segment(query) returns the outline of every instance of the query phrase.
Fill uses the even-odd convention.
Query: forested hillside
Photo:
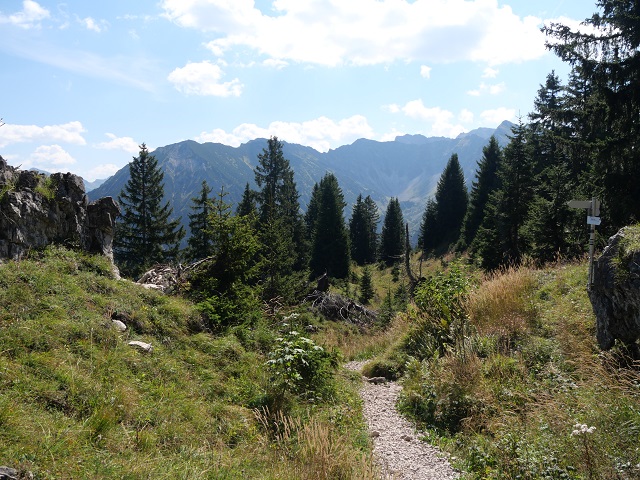
[[[496,129],[478,129],[455,138],[429,138],[419,135],[398,137],[394,142],[382,142],[363,140],[323,153],[308,147],[288,143],[282,138],[285,157],[290,161],[299,193],[301,207],[305,212],[314,186],[328,171],[334,173],[343,190],[349,213],[359,193],[371,196],[382,213],[390,197],[398,197],[408,218],[417,224],[427,197],[432,194],[439,174],[451,153],[457,152],[468,179],[472,178],[475,164],[490,136],[495,134],[502,146],[507,144],[512,123],[505,122]],[[247,182],[255,189],[253,170],[257,163],[257,156],[267,143],[267,139],[257,139],[235,148],[220,144],[187,141],[158,148],[152,152],[165,176],[165,196],[172,204],[175,217],[181,217],[184,227],[188,225],[190,199],[198,194],[202,181],[206,180],[215,195],[223,186],[228,195],[228,202],[235,204],[239,202]],[[89,192],[90,199],[118,195],[129,177],[129,170],[126,166],[97,188]],[[417,235],[417,229],[411,226],[412,233]]]

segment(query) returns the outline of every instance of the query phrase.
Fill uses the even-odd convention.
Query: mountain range
[[[364,196],[370,195],[379,207],[382,219],[390,197],[399,197],[405,220],[409,222],[412,239],[417,236],[422,215],[428,198],[433,195],[439,178],[451,155],[457,153],[469,187],[474,177],[477,163],[482,157],[482,150],[493,134],[502,146],[508,143],[513,123],[505,121],[495,129],[479,128],[452,138],[411,135],[397,136],[394,141],[383,142],[365,139],[325,152],[319,152],[312,148],[283,141],[283,154],[290,162],[300,197],[301,208],[306,211],[313,185],[328,172],[332,172],[338,180],[346,201],[345,218],[349,219],[352,206],[360,193]],[[171,202],[176,217],[180,217],[188,232],[188,215],[191,211],[192,198],[199,196],[203,179],[213,190],[212,194],[218,194],[222,187],[228,194],[226,200],[234,204],[240,201],[246,183],[255,189],[254,170],[258,162],[257,156],[267,147],[267,139],[255,139],[236,147],[215,143],[200,143],[188,140],[158,148],[152,152],[164,174],[165,199]],[[106,196],[117,198],[129,178],[128,164],[88,194],[91,200]]]

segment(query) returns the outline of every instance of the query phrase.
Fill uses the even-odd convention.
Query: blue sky
[[[545,49],[540,27],[551,20],[575,26],[596,11],[595,2],[580,0],[153,0],[65,1],[1,0],[0,7],[0,113],[5,125],[0,128],[0,153],[11,165],[55,171],[73,171],[88,180],[108,177],[127,164],[144,141],[150,149],[188,139],[217,142],[235,146],[254,138],[276,135],[285,141],[307,145],[323,151],[364,138],[385,141],[405,133],[452,137],[478,127],[496,127],[502,120],[513,120],[530,112],[536,92],[552,69],[566,81],[567,66]]]

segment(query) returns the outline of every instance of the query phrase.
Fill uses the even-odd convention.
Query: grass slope
[[[410,357],[404,367],[402,409],[425,428],[426,436],[450,451],[458,458],[458,466],[467,472],[463,478],[484,479],[518,478],[523,479],[640,479],[640,454],[638,448],[640,425],[640,371],[620,350],[600,353],[595,341],[595,321],[586,290],[586,264],[555,265],[542,269],[518,268],[480,279],[467,296],[464,333],[442,354],[418,359]],[[423,314],[419,309],[404,315],[419,319]],[[402,340],[391,349],[401,350]]]
[[[374,470],[366,453],[368,447],[353,376],[337,374],[335,393],[321,404],[309,404],[300,399],[290,399],[287,412],[269,413],[271,378],[265,364],[274,345],[276,327],[270,322],[217,335],[202,331],[195,306],[180,298],[167,296],[112,277],[109,264],[104,258],[84,255],[61,248],[50,248],[28,260],[0,264],[0,465],[11,466],[38,479],[121,478],[131,479],[154,478],[230,478],[371,478]],[[154,345],[151,354],[127,346],[129,340],[140,340]],[[129,328],[123,333],[112,327],[112,315],[125,318]]]

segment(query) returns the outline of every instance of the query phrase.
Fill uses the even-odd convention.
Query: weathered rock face
[[[56,173],[48,177],[36,172],[19,170],[7,165],[6,161],[0,157],[0,259],[20,259],[32,248],[41,248],[52,243],[77,246],[89,252],[102,254],[113,260],[112,245],[115,221],[120,209],[111,197],[106,197],[89,204],[81,177],[68,173]]]
[[[616,339],[628,345],[633,345],[640,336],[640,224],[623,228],[610,239],[600,258],[594,263],[594,284],[589,291],[589,295],[596,318],[596,333],[599,346],[604,350],[610,349],[614,344]]]

